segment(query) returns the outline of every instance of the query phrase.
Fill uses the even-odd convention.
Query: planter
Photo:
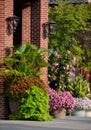
[[[60,110],[55,110],[50,114],[55,118],[60,119],[64,119],[66,115],[66,109],[60,109],[62,110],[58,109]]]
[[[81,117],[85,117],[85,110],[75,110],[70,114],[73,116]]]
[[[15,115],[18,114],[20,105],[20,101],[10,100],[9,101],[9,105],[11,114]]]
[[[91,110],[86,110],[85,113],[86,118],[87,117],[91,117]]]

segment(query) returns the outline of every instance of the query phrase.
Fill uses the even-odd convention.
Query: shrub
[[[40,78],[39,78],[41,74],[40,69],[40,68],[45,67],[47,67],[49,64],[43,59],[45,59],[44,54],[48,51],[42,48],[39,48],[31,43],[26,43],[17,48],[15,49],[14,47],[13,53],[11,57],[6,57],[4,62],[5,68],[0,74],[1,75],[5,77],[4,83],[5,87],[5,92],[7,96],[11,98],[11,95],[13,98],[17,98],[19,99],[24,95],[25,91],[26,90],[30,89],[32,85],[37,85],[37,86],[42,88],[46,93],[47,91],[47,90],[46,86]]]
[[[42,80],[38,77],[30,77],[28,76],[24,77],[20,77],[16,78],[13,80],[12,81],[13,77],[10,76],[5,78],[5,82],[4,83],[6,96],[10,97],[11,98],[12,97],[14,99],[18,99],[19,97],[19,99],[23,97],[25,93],[25,91],[29,89],[34,85],[39,87],[43,89],[42,90],[46,93],[48,92],[47,87]]]
[[[40,74],[39,69],[43,67],[47,67],[48,65],[48,64],[44,59],[45,57],[44,56],[45,52],[47,52],[45,49],[41,48],[39,48],[35,45],[31,43],[26,43],[22,45],[16,49],[14,47],[13,53],[11,57],[6,57],[5,60],[4,64],[7,65],[4,67],[8,66],[7,67],[1,74],[6,75],[12,75],[16,77],[23,76],[35,76],[33,75],[37,76],[41,75],[41,72]]]
[[[48,93],[44,93],[44,91],[40,88],[36,86],[32,86],[33,87],[29,90],[26,90],[24,97],[23,99],[22,97],[22,102],[20,108],[20,110],[18,118],[22,119],[26,119],[38,121],[42,121],[51,120],[52,118],[49,114],[48,109],[49,111],[49,98]]]
[[[89,84],[86,80],[85,81],[81,75],[78,76],[77,75],[75,80],[72,80],[69,82],[68,89],[74,97],[78,98],[82,98],[85,97],[88,92]]]
[[[88,94],[87,97],[88,98],[91,100],[91,94]]]

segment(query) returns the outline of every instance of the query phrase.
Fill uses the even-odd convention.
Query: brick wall
[[[31,17],[30,19],[31,15],[31,3],[28,2],[27,4],[27,2],[23,4],[22,13],[22,43],[29,42],[30,42],[31,31],[30,26],[31,28]]]
[[[35,0],[33,1],[29,3],[30,2],[25,2],[23,6],[22,13],[22,41],[23,43],[28,42],[33,42],[31,43],[35,44],[40,47],[47,49],[48,47],[48,38],[44,39],[43,38],[43,31],[42,24],[48,21],[48,0]],[[48,75],[47,77],[48,72],[46,71],[48,71],[47,68],[43,68],[42,70],[41,68],[41,72],[43,72],[43,75],[41,77],[46,84],[48,84],[48,78],[47,80]],[[45,60],[47,61],[48,55],[46,52],[45,56]]]
[[[39,47],[43,48],[48,49],[48,38],[44,39],[43,38],[43,31],[42,24],[46,22],[48,22],[48,0],[36,0],[32,2],[31,5],[31,42],[38,45]],[[48,71],[46,67],[44,68],[42,68],[41,71],[43,74],[41,77],[42,80],[47,84],[48,84],[48,78],[47,80],[48,75],[47,77]],[[45,60],[47,61],[48,55],[46,52],[45,56]]]
[[[40,45],[40,0],[36,0],[32,2],[31,5],[31,42],[38,45],[39,47]]]
[[[9,110],[8,109],[8,102],[3,94],[0,94],[0,119],[8,119]]]
[[[0,0],[0,63],[4,62],[3,61],[3,57],[4,53],[3,50],[5,42],[4,33],[5,23],[4,19],[4,15],[5,11],[4,13],[4,8],[5,4],[4,6],[4,1]]]
[[[43,26],[42,28],[43,23],[49,22],[48,21],[48,0],[41,0],[40,7],[40,13],[41,11],[40,16],[40,48],[43,48],[48,49],[48,38],[44,39],[43,38]],[[41,71],[43,74],[41,77],[41,80],[42,78],[47,85],[48,85],[48,68],[46,67],[44,68],[42,68]],[[48,54],[46,51],[45,56],[45,60],[48,61]]]
[[[4,31],[5,37],[5,48],[8,47],[12,47],[13,43],[13,35],[9,35],[9,37],[6,33],[6,27],[7,25],[5,20],[8,16],[9,18],[11,16],[12,18],[13,14],[13,0],[12,1],[10,0],[5,0],[5,8],[4,6],[5,16],[4,17],[5,19],[4,19],[5,23],[5,27]]]
[[[0,65],[2,64],[5,56],[5,48],[7,47],[11,47],[13,43],[13,37],[12,35],[8,36],[7,37],[6,31],[6,27],[7,27],[5,19],[8,17],[13,15],[13,1],[11,0],[0,0]],[[4,119],[7,118],[8,111],[7,108],[8,110],[7,101],[5,99],[3,88],[3,80],[4,79],[0,78],[0,119]],[[0,66],[0,70],[2,70],[2,68],[1,68],[2,66]]]

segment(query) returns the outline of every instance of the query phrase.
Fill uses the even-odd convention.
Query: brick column
[[[48,0],[41,0],[40,3],[40,48],[44,48],[48,50],[48,38],[44,39],[43,38],[43,26],[42,28],[43,23],[49,22],[48,21]],[[46,67],[44,68],[42,68],[41,71],[43,74],[41,78],[42,78],[47,85],[48,85],[48,68]],[[48,54],[46,51],[45,56],[45,60],[48,61]]]
[[[48,22],[48,0],[34,0],[33,2],[32,0],[31,7],[31,42],[37,45],[41,48],[49,49],[48,48],[48,38],[44,39],[43,38],[43,31],[42,24]],[[43,74],[41,77],[41,78],[46,84],[47,86],[48,82],[48,77],[47,79],[48,75],[48,71],[46,67],[44,68],[42,68],[41,71]],[[46,62],[48,58],[48,54],[46,52],[45,57]]]
[[[3,63],[5,55],[6,51],[5,53],[5,48],[8,48],[6,47],[10,48],[12,46],[13,42],[13,35],[8,36],[6,33],[6,27],[7,27],[5,19],[8,17],[12,16],[13,14],[13,0],[0,0],[0,65],[1,65]],[[0,119],[4,119],[7,118],[8,111],[7,110],[7,103],[5,99],[3,88],[3,80],[4,79],[0,78]],[[2,69],[2,67],[0,66],[0,72]]]
[[[23,6],[22,13],[22,43],[29,42],[30,42],[30,37],[31,33],[30,29],[31,30],[30,28],[31,24],[31,17],[30,19],[31,15],[31,3],[27,2],[29,3],[26,2]]]
[[[4,52],[3,49],[4,51],[5,41],[5,35],[4,37],[5,33],[4,34],[5,31],[5,21],[4,12],[5,14],[4,10],[5,4],[4,6],[4,1],[0,0],[0,63],[4,62],[3,61]]]
[[[39,46],[40,46],[40,0],[35,0],[31,2],[31,42]]]

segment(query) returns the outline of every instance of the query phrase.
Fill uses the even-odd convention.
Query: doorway
[[[19,17],[19,22],[15,31],[13,34],[13,44],[15,47],[19,47],[21,45],[22,41],[22,2],[19,0],[14,0],[14,15],[18,17]]]

